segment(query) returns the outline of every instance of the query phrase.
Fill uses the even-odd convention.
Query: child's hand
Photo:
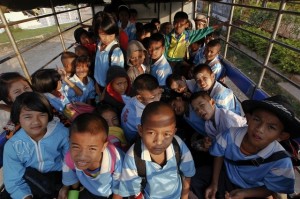
[[[211,184],[205,191],[205,199],[214,199],[217,197],[215,197],[217,190],[217,185]]]
[[[228,194],[229,198],[227,199],[244,199],[245,197],[244,198],[244,193],[243,189],[236,189],[230,192],[231,193],[226,192],[225,197],[226,199],[226,194]]]
[[[57,199],[67,199],[68,198],[68,194],[69,188],[68,186],[64,186],[60,189],[59,194]]]
[[[62,68],[58,69],[58,72],[61,76],[61,80],[65,80],[67,78],[67,74],[65,70]]]

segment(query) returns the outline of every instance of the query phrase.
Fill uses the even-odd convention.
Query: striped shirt
[[[80,80],[76,74],[74,74],[74,76],[69,79],[72,82],[82,90],[83,94],[81,96],[77,96],[73,99],[70,101],[77,101],[87,103],[88,100],[91,99],[95,99],[96,96],[95,85],[94,81],[89,77],[87,77],[88,79],[88,83],[86,85]]]
[[[158,81],[160,86],[165,86],[166,84],[166,79],[171,73],[172,75],[172,70],[170,65],[164,55],[163,53],[162,56],[152,65],[151,66],[150,70],[150,74],[154,76]]]

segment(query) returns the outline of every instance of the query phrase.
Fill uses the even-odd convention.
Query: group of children
[[[44,69],[36,71],[31,77],[32,84],[18,73],[5,73],[0,75],[0,98],[6,104],[1,104],[0,109],[7,112],[5,121],[12,125],[5,128],[14,134],[4,145],[3,160],[5,190],[0,195],[4,198],[54,198],[65,199],[74,194],[83,199],[122,198],[251,198],[275,197],[276,193],[293,193],[295,180],[292,161],[278,141],[299,137],[300,123],[296,118],[288,101],[282,96],[274,96],[261,101],[249,100],[240,103],[232,92],[224,83],[225,71],[218,57],[221,47],[220,41],[211,33],[223,24],[207,28],[207,19],[199,14],[195,20],[197,30],[189,30],[189,16],[183,12],[177,12],[174,17],[174,29],[167,33],[166,27],[159,29],[160,21],[154,18],[149,25],[139,25],[130,15],[130,10],[122,4],[117,11],[108,6],[105,11],[95,14],[90,33],[81,27],[74,32],[75,39],[78,44],[74,52],[63,52],[61,58],[64,67],[60,69]],[[87,113],[81,113],[72,121],[61,123],[65,118],[64,111],[69,103],[80,109],[83,103],[93,108]],[[214,160],[208,162],[207,156]]]

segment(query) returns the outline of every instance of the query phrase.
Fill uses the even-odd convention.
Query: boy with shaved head
[[[145,107],[141,119],[141,125],[138,126],[138,130],[141,140],[136,142],[129,150],[125,156],[119,189],[120,192],[123,197],[138,198],[188,198],[188,196],[190,185],[190,179],[195,173],[194,162],[190,152],[187,147],[181,139],[175,135],[176,131],[176,124],[175,113],[169,105],[162,102],[152,102]],[[141,151],[140,159],[144,162],[146,173],[144,180],[139,174],[139,169],[136,163],[137,154],[136,150],[136,146],[139,146]],[[177,158],[176,152],[180,152],[179,161]],[[175,147],[180,149],[176,151]],[[145,183],[143,186],[143,179]]]

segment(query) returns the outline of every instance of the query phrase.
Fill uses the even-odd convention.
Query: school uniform
[[[215,79],[218,80],[224,75],[223,69],[224,71],[222,64],[221,64],[219,56],[217,56],[207,64],[211,67],[211,68],[213,72],[215,75]],[[200,63],[202,64],[206,63],[206,59],[204,56],[201,61],[200,59]]]
[[[27,196],[32,195],[30,188],[23,177],[26,168],[30,167],[38,170],[39,172],[44,173],[55,171],[61,171],[64,156],[69,149],[69,130],[62,125],[57,118],[55,118],[47,124],[47,131],[43,138],[37,142],[32,139],[25,131],[24,129],[20,129],[16,134],[7,141],[4,147],[3,159],[4,157],[3,171],[5,188],[12,198],[24,198]]]
[[[73,102],[69,99],[74,99],[76,95],[75,96],[75,91],[67,85],[63,83],[62,86],[62,88],[58,91],[62,94],[61,95],[60,97],[57,97],[50,93],[44,93],[44,94],[50,103],[58,112],[62,112],[65,106],[71,102]]]
[[[242,127],[247,125],[247,123],[246,118],[239,115],[229,110],[228,110],[221,108],[215,107],[214,119],[215,123],[215,125],[212,121],[212,120],[205,121],[205,131],[209,137],[214,138],[219,134],[224,132],[228,129],[232,127]]]
[[[192,79],[190,80],[186,80],[186,84],[188,89],[191,93],[196,93],[194,92],[200,91],[200,89],[196,81],[194,80],[196,79]]]
[[[199,65],[201,62],[202,59],[203,61],[205,48],[205,43],[202,47],[200,47],[196,54],[194,58],[193,63],[195,66]]]
[[[80,80],[76,74],[74,74],[69,80],[72,82],[82,90],[83,94],[80,96],[74,96],[76,97],[70,100],[73,101],[77,101],[87,103],[88,100],[91,99],[95,99],[96,96],[95,85],[94,81],[89,77],[87,77],[89,83],[85,84]]]
[[[160,86],[165,86],[166,84],[166,79],[171,73],[172,75],[172,70],[170,65],[164,55],[164,53],[155,63],[151,65],[150,70],[150,74],[154,76],[158,81]]]
[[[129,20],[125,29],[122,30],[125,31],[128,37],[128,41],[135,40],[136,38],[136,30],[135,23],[131,23]],[[119,20],[118,25],[119,26],[117,27],[122,28],[121,22]]]
[[[124,154],[120,150],[114,147],[116,154],[114,169],[112,174],[111,168],[113,159],[112,160],[112,155],[108,148],[105,149],[102,154],[102,160],[99,173],[94,177],[87,175],[84,171],[79,169],[75,165],[75,170],[69,167],[65,161],[63,167],[63,176],[62,181],[64,185],[69,186],[79,182],[92,194],[97,196],[108,197],[112,194],[119,194],[119,181],[121,173]]]
[[[222,108],[233,111],[235,113],[241,115],[242,113],[241,106],[239,102],[233,93],[231,89],[225,87],[220,83],[216,81],[215,82],[212,89],[209,94],[211,98],[212,98],[215,100],[216,104],[219,108]]]
[[[171,144],[166,150],[166,163],[163,167],[152,161],[150,154],[146,147],[142,141],[141,146],[142,151],[141,155],[141,159],[145,160],[147,180],[147,183],[143,194],[145,199],[151,198],[155,199],[162,198],[160,199],[171,198],[180,198],[181,196],[182,187],[181,176],[179,175],[178,168],[174,151],[173,144]],[[134,158],[134,144],[129,150],[125,156],[124,161],[120,183],[119,190],[121,196],[126,197],[138,194],[141,190],[141,177],[138,176],[137,169]],[[181,160],[179,168],[183,176],[188,177],[192,177],[195,173],[194,162],[190,152],[187,147],[181,139],[177,136],[175,136],[180,148],[181,152]]]
[[[179,61],[183,61],[184,58],[186,54],[187,47],[192,43],[201,39],[207,35],[214,31],[213,27],[208,27],[198,30],[185,30],[181,35],[177,35],[175,34],[175,30],[173,30],[168,34],[165,37],[165,55],[168,61],[173,61],[177,62]]]
[[[124,67],[124,57],[122,51],[119,47],[115,48],[113,52],[111,57],[108,57],[109,52],[111,48],[114,44],[118,44],[119,43],[115,40],[108,45],[107,45],[103,51],[100,51],[101,42],[100,41],[97,47],[98,47],[98,49],[96,53],[95,62],[94,77],[96,81],[100,86],[105,87],[106,85],[106,77],[109,66],[109,58],[111,61],[111,66],[116,65],[122,67]]]
[[[235,128],[231,128],[224,133],[218,135],[210,150],[211,155],[219,157],[223,156],[226,169],[229,180],[234,184],[240,187],[245,188],[252,188],[256,187],[265,186],[269,190],[276,192],[283,193],[294,193],[294,187],[295,177],[292,163],[289,156],[285,158],[256,166],[252,165],[242,166],[238,166],[231,163],[226,159],[234,160],[233,161],[254,159],[260,157],[267,158],[275,152],[284,150],[284,148],[276,141],[271,142],[270,144],[256,154],[254,155],[247,156],[242,153],[240,149],[242,141],[247,132],[247,127],[239,127]]]
[[[133,142],[136,137],[138,133],[137,127],[140,123],[142,113],[145,107],[146,106],[139,101],[138,101],[136,97],[133,97],[129,100],[128,100],[125,106],[122,111],[121,116],[121,125],[124,131],[125,136],[128,142],[131,143]]]

